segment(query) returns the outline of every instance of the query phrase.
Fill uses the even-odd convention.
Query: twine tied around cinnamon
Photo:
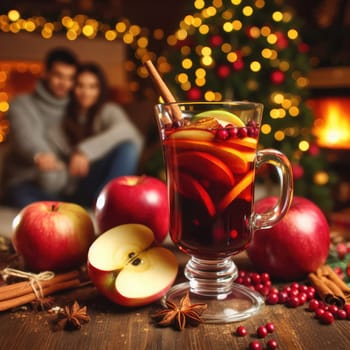
[[[50,271],[44,271],[37,274],[36,273],[26,272],[12,268],[8,267],[0,271],[0,274],[5,281],[9,276],[13,276],[21,278],[27,279],[37,299],[40,300],[44,298],[43,287],[42,289],[41,281],[46,281],[50,280],[55,277],[55,276],[54,272]]]

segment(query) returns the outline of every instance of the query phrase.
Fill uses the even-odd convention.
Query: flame
[[[328,98],[326,99],[313,100],[310,104],[315,113],[316,118],[314,124],[313,133],[317,138],[319,146],[328,148],[345,149],[350,149],[350,98]]]

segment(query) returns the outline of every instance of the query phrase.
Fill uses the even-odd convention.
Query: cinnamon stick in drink
[[[181,111],[179,107],[176,103],[176,99],[175,98],[161,77],[153,64],[151,60],[147,60],[144,64],[149,73],[149,74],[157,87],[163,99],[166,103],[173,103],[175,104],[169,106],[171,110],[172,114],[173,117],[175,121],[183,119]]]

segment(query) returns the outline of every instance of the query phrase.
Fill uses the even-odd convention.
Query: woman
[[[105,77],[100,67],[92,62],[81,66],[78,70],[72,98],[68,106],[66,115],[63,121],[63,130],[69,152],[69,158],[67,162],[68,180],[64,190],[69,192],[69,199],[84,205],[91,205],[101,189],[108,182],[118,176],[135,174],[142,148],[142,137],[138,131],[128,119],[123,110],[116,103],[107,102],[108,88]]]
[[[47,141],[50,146],[50,154],[43,155],[40,160],[43,164],[37,172],[35,180],[31,182],[29,187],[19,187],[17,191],[11,191],[11,203],[17,207],[22,207],[34,201],[47,200],[62,200],[75,202],[85,206],[92,206],[99,192],[106,183],[118,176],[135,174],[138,164],[143,142],[141,135],[129,120],[123,110],[115,103],[107,102],[108,87],[103,72],[95,63],[81,65],[78,69],[74,89],[64,117],[60,126],[47,130]]]

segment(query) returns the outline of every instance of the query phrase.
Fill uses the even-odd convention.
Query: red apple
[[[169,250],[159,246],[154,246],[154,234],[148,227],[138,224],[125,224],[113,228],[100,235],[91,246],[88,253],[88,272],[91,280],[100,292],[115,303],[126,306],[139,306],[151,303],[163,296],[169,289],[172,285],[176,277],[178,269],[178,263],[174,254]]]
[[[47,270],[58,271],[76,268],[86,261],[88,249],[95,238],[93,223],[88,213],[80,206],[72,203],[56,202],[48,202],[35,202],[22,209],[13,221],[13,233],[12,240],[15,250],[22,255],[28,268],[34,271],[42,271]]]
[[[329,225],[323,213],[314,203],[307,199],[300,197],[294,197],[290,209],[284,218],[272,228],[256,231],[247,250],[250,258],[256,268],[261,271],[267,272],[273,277],[285,280],[296,280],[304,278],[308,273],[314,271],[326,261],[329,252],[330,238]],[[261,213],[272,207],[277,202],[277,197],[269,197],[261,200],[256,203],[256,210]]]
[[[100,232],[103,232],[115,226],[130,223],[138,223],[148,226],[154,233],[157,242],[160,243],[164,240],[168,232],[169,226],[169,212],[167,190],[165,183],[156,178],[145,176],[122,176],[112,180],[103,188],[96,201],[95,214],[98,226]]]

